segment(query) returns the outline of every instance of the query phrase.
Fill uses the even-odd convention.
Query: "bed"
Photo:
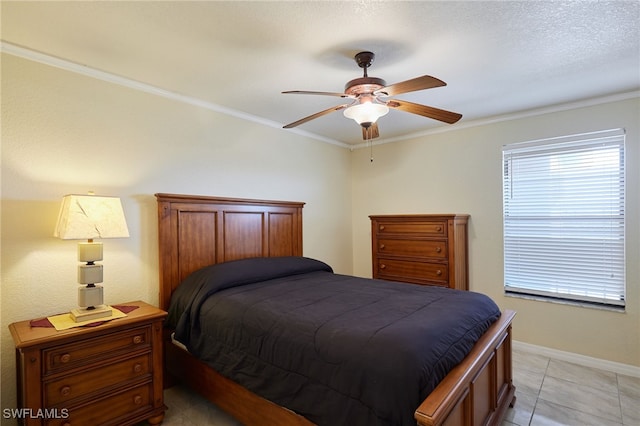
[[[193,284],[193,272],[241,265],[239,269],[260,270],[254,263],[248,269],[245,262],[264,261],[266,270],[271,271],[273,262],[284,262],[295,269],[302,265],[313,270],[295,271],[296,277],[310,275],[311,279],[321,280],[334,275],[340,280],[347,281],[364,279],[335,274],[322,262],[302,257],[302,213],[303,203],[166,194],[156,194],[158,203],[160,270],[160,306],[166,310],[176,309],[170,302],[174,294],[174,301]],[[496,315],[497,319],[486,326],[461,362],[447,368],[443,378],[429,388],[429,393],[411,403],[412,425],[466,425],[499,424],[507,409],[515,401],[511,367],[511,325],[515,312],[505,311]],[[292,406],[287,402],[278,404],[256,394],[270,395],[270,389],[264,390],[269,380],[251,386],[256,393],[226,377],[224,360],[213,369],[217,358],[200,360],[191,354],[199,352],[198,343],[190,343],[191,353],[171,340],[175,329],[167,328],[165,335],[165,359],[167,384],[174,380],[182,381],[245,424],[276,425],[308,425],[325,422],[310,414],[305,417],[284,406]],[[275,287],[284,295],[298,294],[300,280],[277,281],[284,278],[277,276],[265,281],[260,274],[258,279],[231,291],[235,297],[254,297],[249,303],[269,299],[262,292]],[[380,287],[385,303],[397,297],[396,288],[409,286],[420,291],[421,286],[367,280],[369,284],[353,283],[354,289]],[[348,356],[333,349],[326,349],[325,358],[345,360]],[[370,389],[370,398],[383,394],[375,391],[375,383],[364,383],[363,388]],[[380,297],[373,293],[353,296],[352,300],[361,302],[368,297]],[[309,284],[304,280],[306,286],[322,289],[341,284]],[[387,424],[408,424],[406,417],[402,420],[390,419]],[[261,326],[268,321],[259,316],[251,320]],[[373,369],[377,361],[373,358],[364,364]],[[456,292],[456,298],[468,298],[467,292]],[[247,296],[249,288],[258,291],[257,296]],[[352,380],[360,381],[372,375],[364,374]],[[273,380],[274,386],[289,380]],[[410,398],[401,397],[400,402],[410,403]],[[318,301],[327,295],[316,294]],[[317,318],[322,323],[327,319]]]

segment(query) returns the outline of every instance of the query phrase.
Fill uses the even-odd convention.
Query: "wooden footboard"
[[[515,311],[505,311],[500,318],[480,339],[462,363],[455,367],[417,409],[414,416],[420,426],[458,425],[463,426],[486,425],[499,425],[509,406],[515,404],[515,388],[512,382],[511,324],[515,315]]]

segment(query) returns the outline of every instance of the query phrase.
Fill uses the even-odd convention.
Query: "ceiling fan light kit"
[[[345,109],[343,113],[345,117],[352,119],[365,128],[369,127],[381,117],[385,115],[389,112],[389,108],[385,104],[374,102],[368,98],[367,100],[361,101]]]
[[[363,68],[363,77],[351,80],[345,86],[344,93],[307,91],[287,91],[281,93],[288,94],[309,94],[331,96],[354,99],[352,103],[335,106],[311,115],[284,126],[284,128],[291,128],[335,111],[343,110],[344,116],[357,122],[363,129],[363,139],[370,139],[379,136],[377,120],[388,113],[390,108],[423,116],[450,124],[457,122],[462,116],[461,114],[432,107],[394,99],[389,100],[381,99],[394,95],[437,87],[446,86],[445,82],[436,78],[426,75],[394,84],[388,86],[383,79],[368,76],[367,70],[371,65],[375,57],[373,52],[364,51],[356,54],[354,58],[359,67]]]

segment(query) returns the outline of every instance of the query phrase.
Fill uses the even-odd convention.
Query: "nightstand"
[[[52,327],[33,327],[31,321],[24,321],[11,324],[9,328],[16,346],[16,356],[18,407],[24,425],[53,425],[57,426],[86,425],[131,425],[147,420],[151,425],[161,423],[164,417],[162,331],[166,312],[140,301],[135,301],[114,306],[138,307],[129,312],[126,317],[105,322],[100,325],[57,331]]]

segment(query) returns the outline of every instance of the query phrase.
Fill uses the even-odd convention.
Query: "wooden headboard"
[[[208,265],[234,260],[252,257],[302,256],[302,210],[304,203],[297,202],[257,200],[157,193],[156,195],[158,206],[159,256],[160,293],[159,298],[160,307],[167,311],[172,293],[187,276],[194,271]]]

